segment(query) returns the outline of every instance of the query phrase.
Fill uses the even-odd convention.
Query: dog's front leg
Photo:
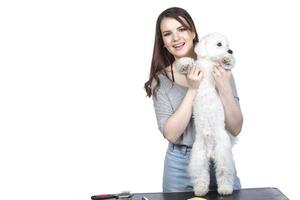
[[[204,146],[203,140],[197,140],[197,138],[195,142],[193,145],[189,166],[189,173],[193,184],[194,190],[196,196],[203,196],[208,193],[209,189],[210,178],[209,171],[209,160],[208,160]]]

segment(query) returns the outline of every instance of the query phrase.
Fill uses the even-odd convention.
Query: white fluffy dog
[[[212,33],[203,37],[195,47],[195,53],[198,55],[196,60],[186,57],[177,60],[175,66],[177,71],[181,73],[186,74],[190,66],[194,64],[203,72],[203,78],[200,84],[197,95],[194,101],[193,110],[193,114],[196,131],[195,141],[193,145],[189,166],[189,172],[194,188],[195,195],[199,196],[203,196],[209,191],[210,177],[210,161],[212,160],[214,163],[218,188],[218,193],[222,195],[230,195],[233,191],[235,172],[234,162],[232,152],[232,148],[235,138],[225,130],[225,119],[223,106],[218,93],[215,87],[215,82],[212,73],[213,68],[218,64],[226,69],[230,69],[234,66],[235,62],[232,52],[229,48],[228,40],[222,35],[218,33]]]

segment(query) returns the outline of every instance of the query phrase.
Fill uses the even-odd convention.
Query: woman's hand
[[[186,78],[188,90],[186,94],[181,103],[176,110],[168,119],[165,125],[164,130],[164,137],[169,141],[174,144],[183,133],[188,125],[191,119],[193,110],[193,106],[194,98],[196,97],[198,88],[199,88],[200,83],[203,76],[203,72],[201,72],[195,65],[191,67],[186,76]]]
[[[194,65],[193,65],[188,72],[186,76],[186,78],[188,86],[189,89],[196,90],[198,89],[203,76],[203,74],[200,70],[199,68],[198,68]]]
[[[213,70],[212,74],[214,78],[216,85],[216,87],[219,92],[220,93],[225,94],[229,92],[231,92],[232,88],[231,89],[231,84],[230,82],[232,74],[231,70],[222,68],[223,67],[217,66],[213,69]]]

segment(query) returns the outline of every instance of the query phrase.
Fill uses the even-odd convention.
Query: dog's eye
[[[222,43],[220,42],[216,44],[218,45],[217,46],[221,47],[222,45]]]

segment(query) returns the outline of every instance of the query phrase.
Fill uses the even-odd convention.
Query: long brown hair
[[[173,63],[175,59],[174,57],[164,46],[160,25],[162,20],[167,17],[176,19],[179,22],[186,28],[191,31],[195,33],[195,37],[193,41],[194,45],[199,41],[197,32],[193,21],[191,17],[187,11],[181,8],[177,7],[172,7],[163,11],[158,17],[156,22],[156,26],[154,46],[151,64],[149,79],[144,85],[144,89],[145,89],[148,97],[152,96],[156,97],[156,91],[160,86],[160,82],[158,76],[159,73],[163,73],[166,74],[165,69],[167,67]],[[153,89],[151,86],[153,79],[155,79],[156,83],[157,83]],[[188,24],[187,24],[181,19],[184,18]]]

